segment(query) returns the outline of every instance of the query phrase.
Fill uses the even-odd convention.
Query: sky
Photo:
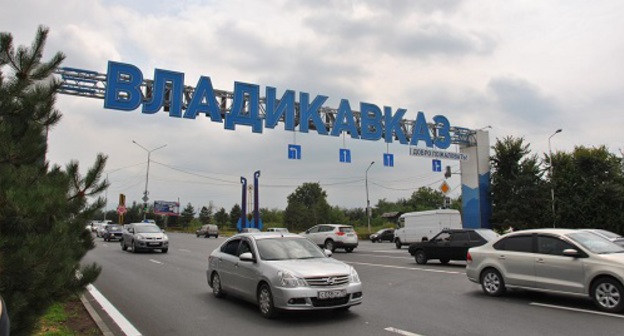
[[[624,2],[615,0],[491,1],[480,0],[386,1],[275,0],[257,1],[67,0],[63,1],[27,0],[1,2],[0,31],[12,33],[15,45],[30,45],[40,24],[51,29],[43,59],[61,51],[66,55],[64,66],[106,73],[109,60],[136,65],[147,79],[153,79],[154,68],[185,73],[185,85],[195,85],[200,76],[210,76],[215,89],[233,91],[235,81],[277,88],[279,96],[286,90],[329,96],[325,106],[337,108],[341,99],[348,99],[355,110],[361,102],[407,109],[406,119],[414,119],[421,110],[429,121],[436,115],[445,115],[453,126],[488,130],[491,145],[506,137],[524,138],[532,152],[541,156],[550,150],[571,152],[576,146],[605,146],[613,153],[621,156],[624,96]],[[85,173],[100,152],[108,156],[105,176],[109,181],[107,210],[116,208],[119,193],[126,194],[127,203],[140,202],[147,184],[150,200],[180,201],[182,208],[190,203],[196,209],[209,205],[229,211],[235,203],[241,204],[241,176],[252,184],[254,171],[261,170],[259,185],[260,207],[285,209],[288,195],[305,182],[318,182],[327,193],[329,204],[346,208],[366,208],[367,192],[372,205],[382,198],[392,202],[408,197],[421,186],[438,190],[444,180],[443,173],[433,172],[431,159],[411,156],[407,145],[286,131],[282,124],[258,134],[239,124],[233,132],[206,118],[191,120],[171,118],[163,111],[153,114],[105,109],[103,100],[59,94],[56,105],[64,117],[49,133],[48,161],[62,166],[76,159]],[[457,174],[447,180],[452,198],[461,195],[461,181]],[[302,160],[288,160],[287,145],[295,143],[302,146]],[[352,163],[339,163],[338,150],[344,147],[351,149]],[[394,167],[383,167],[382,154],[394,153]],[[445,159],[442,164],[458,172],[459,162]],[[148,152],[164,145],[150,154],[149,176],[146,180]],[[448,151],[458,151],[454,144]]]

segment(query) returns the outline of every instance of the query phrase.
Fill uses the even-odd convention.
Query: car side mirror
[[[305,234],[309,234],[309,232],[311,231],[307,230],[306,229]]]
[[[246,262],[255,262],[255,260],[252,253],[250,252],[244,252],[246,253],[242,253],[239,257],[240,260]]]
[[[130,233],[134,233],[134,230],[131,228],[129,228],[128,231]]]
[[[577,258],[581,256],[581,254],[575,249],[567,249],[563,250],[563,255],[565,256]]]
[[[165,229],[161,229],[161,232],[164,233],[165,233]]]
[[[324,253],[327,257],[331,257],[333,253],[332,252],[331,250],[326,249],[322,250],[324,251]]]

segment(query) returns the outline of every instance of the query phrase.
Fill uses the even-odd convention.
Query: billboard
[[[154,201],[154,213],[158,215],[171,216],[179,216],[179,202],[173,201],[168,201],[156,200],[158,201]]]

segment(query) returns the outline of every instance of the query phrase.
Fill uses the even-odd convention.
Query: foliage
[[[201,209],[199,215],[199,221],[204,224],[209,224],[213,215],[214,207],[214,206],[211,201],[208,207],[204,206]]]
[[[300,186],[291,194],[287,198],[288,203],[284,215],[284,219],[289,230],[294,232],[306,229],[314,225],[321,223],[329,223],[331,208],[327,202],[327,193],[321,188],[319,183],[305,183]]]
[[[0,71],[8,66],[9,77],[0,72],[0,292],[6,301],[11,317],[11,335],[30,335],[39,319],[52,304],[84,290],[86,285],[95,281],[101,269],[94,264],[80,266],[80,261],[94,245],[91,235],[84,226],[104,204],[104,199],[96,197],[109,186],[101,177],[107,159],[103,154],[97,155],[94,166],[86,171],[86,175],[81,175],[78,162],[72,161],[63,168],[49,165],[45,159],[48,131],[61,120],[61,113],[54,108],[56,93],[60,83],[52,77],[53,71],[59,67],[65,56],[58,52],[47,62],[41,61],[48,30],[40,27],[31,48],[24,47],[14,48],[11,34],[0,33]]]
[[[516,229],[544,227],[547,223],[549,206],[548,187],[542,178],[543,174],[536,155],[530,153],[529,144],[525,144],[523,138],[506,137],[502,140],[498,139],[494,147],[494,154],[491,159],[492,172],[491,177],[492,222],[494,226],[505,227],[512,227]]]
[[[188,203],[186,207],[185,207],[180,215],[179,222],[180,226],[183,227],[188,227],[193,219],[195,218],[195,210],[191,203]]]
[[[234,204],[234,205],[231,209],[229,214],[230,226],[231,228],[235,228],[237,227],[237,223],[240,218],[242,214],[242,209],[239,204]]]
[[[229,220],[229,216],[225,209],[224,208],[220,208],[215,214],[214,216],[215,222],[220,228],[225,228],[228,226]]]

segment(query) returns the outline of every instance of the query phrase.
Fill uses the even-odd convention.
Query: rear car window
[[[354,232],[353,228],[351,227],[340,227],[339,230],[341,232],[347,233],[351,233]]]
[[[504,238],[494,244],[493,247],[498,250],[502,250],[520,252],[532,252],[533,248],[532,247],[532,236],[514,236],[510,237]]]

